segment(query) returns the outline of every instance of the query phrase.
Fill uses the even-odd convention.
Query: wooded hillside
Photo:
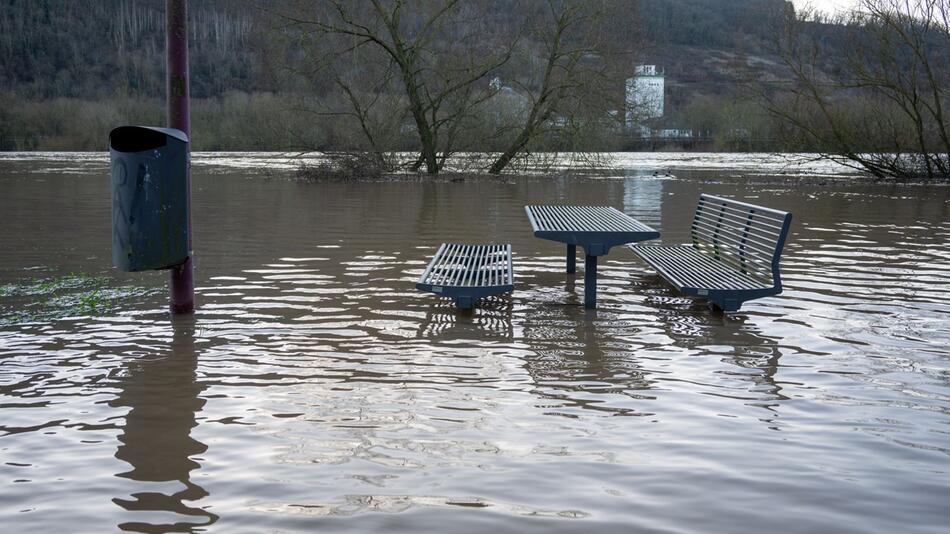
[[[160,0],[6,0],[0,13],[0,149],[104,149],[107,129],[122,123],[162,123],[164,87],[164,3]],[[318,107],[337,92],[331,80],[307,69],[302,52],[275,13],[288,6],[319,18],[330,6],[324,2],[272,2],[207,0],[191,3],[190,34],[194,137],[196,149],[270,150],[347,148],[357,143],[353,125],[343,120],[319,120],[299,114],[298,109]],[[667,127],[693,128],[726,149],[757,148],[730,140],[729,131],[753,132],[759,143],[771,143],[768,120],[742,96],[737,81],[751,72],[766,72],[778,80],[784,76],[779,60],[770,52],[776,18],[792,8],[784,0],[638,0],[605,2],[602,30],[612,43],[616,72],[631,74],[636,63],[658,64],[667,75]],[[471,3],[472,23],[486,27],[485,39],[502,41],[520,33],[542,3],[522,0],[487,0]],[[519,82],[522,67],[512,61],[493,74],[506,81]],[[615,88],[619,100],[623,94],[622,79]],[[452,40],[447,33],[436,38]]]

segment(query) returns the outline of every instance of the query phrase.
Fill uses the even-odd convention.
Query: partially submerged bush
[[[302,163],[297,167],[296,175],[299,180],[308,182],[325,181],[339,181],[378,180],[393,170],[393,166],[383,154],[364,152],[353,153],[330,154],[325,161],[315,165]]]

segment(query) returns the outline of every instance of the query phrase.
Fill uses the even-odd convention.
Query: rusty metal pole
[[[187,24],[187,0],[166,0],[167,114],[168,127],[182,130],[189,138],[189,152],[190,147],[189,90],[189,78]],[[192,313],[195,308],[193,270],[190,157],[190,152],[184,178],[187,192],[188,244],[189,256],[183,263],[170,269],[170,310],[173,315]]]

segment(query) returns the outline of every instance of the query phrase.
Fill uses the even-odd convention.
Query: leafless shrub
[[[379,180],[395,171],[391,158],[384,154],[364,152],[331,153],[322,163],[314,164],[301,163],[296,170],[296,177],[299,181],[312,182],[329,181],[333,182]]]

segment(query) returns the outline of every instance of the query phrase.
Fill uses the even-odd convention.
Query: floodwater
[[[749,177],[755,161],[713,166],[668,164],[669,178],[624,159],[605,177],[518,177],[464,181],[301,184],[266,172],[267,156],[195,156],[194,211],[198,311],[192,320],[171,320],[165,311],[164,272],[124,274],[111,269],[110,204],[105,157],[44,154],[0,158],[0,524],[4,532],[369,532],[938,532],[950,519],[950,187],[873,185],[847,176],[829,181]],[[583,308],[583,273],[565,275],[562,245],[533,238],[522,206],[529,203],[607,204],[660,229],[665,243],[683,242],[700,191],[730,196],[792,212],[796,217],[782,263],[786,292],[746,304],[740,313],[725,317],[673,292],[626,249],[614,249],[600,265],[599,310]],[[414,282],[441,241],[513,243],[517,288],[511,297],[486,301],[472,313],[458,313],[449,301],[415,291]]]

